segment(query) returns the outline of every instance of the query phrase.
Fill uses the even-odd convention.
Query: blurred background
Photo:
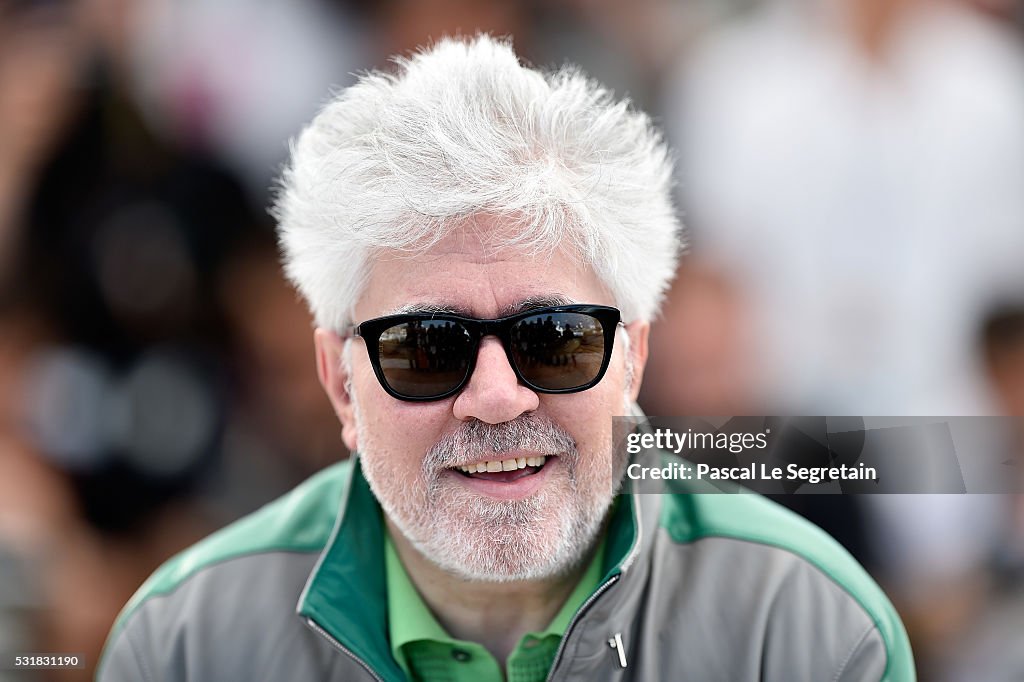
[[[678,152],[679,201],[691,244],[654,335],[641,405],[651,414],[1024,415],[1024,0],[380,0],[0,0],[0,651],[85,653],[87,669],[36,675],[0,671],[0,679],[89,680],[115,614],[150,572],[173,553],[282,493],[319,468],[346,456],[333,414],[316,381],[309,315],[280,274],[267,204],[288,143],[332,90],[353,83],[354,74],[444,34],[484,31],[513,36],[518,53],[538,67],[573,62],[655,116]],[[864,563],[895,601],[909,629],[923,680],[1024,680],[1024,501],[1010,496],[793,496],[782,501],[824,526]]]

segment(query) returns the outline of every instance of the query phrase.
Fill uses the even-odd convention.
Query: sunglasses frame
[[[607,371],[614,347],[614,339],[618,326],[623,326],[620,311],[614,307],[597,305],[562,305],[529,309],[509,316],[493,319],[480,319],[445,313],[412,313],[392,315],[367,320],[350,328],[350,335],[363,338],[372,368],[382,388],[395,399],[413,402],[425,402],[445,399],[461,391],[469,381],[474,372],[482,339],[487,336],[497,336],[501,342],[509,363],[519,382],[536,392],[547,394],[566,394],[584,391],[599,383]],[[515,324],[525,319],[537,316],[553,315],[558,313],[573,313],[591,316],[601,324],[604,338],[604,355],[601,366],[594,379],[580,386],[561,389],[548,389],[537,386],[525,378],[514,360],[511,344],[511,330]],[[465,375],[454,388],[440,394],[428,396],[408,396],[395,391],[389,384],[380,363],[380,336],[389,329],[413,321],[444,321],[462,324],[470,335],[470,356]]]

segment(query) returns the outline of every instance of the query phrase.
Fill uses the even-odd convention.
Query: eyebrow
[[[534,309],[557,306],[569,305],[574,302],[564,295],[556,294],[550,295],[529,297],[521,300],[502,309],[501,314],[502,317],[519,313]]]
[[[572,300],[562,294],[551,294],[553,295],[531,296],[520,300],[502,309],[499,314],[499,318],[535,309],[573,304]],[[474,317],[471,311],[464,306],[439,303],[412,303],[401,306],[388,314],[447,314],[468,317]]]

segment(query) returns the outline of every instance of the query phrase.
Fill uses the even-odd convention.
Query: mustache
[[[578,459],[577,442],[567,431],[548,418],[533,414],[525,414],[513,420],[496,424],[491,424],[478,420],[467,421],[455,431],[445,436],[429,449],[423,460],[423,473],[430,477],[440,470],[457,466],[516,450],[526,450],[545,455],[555,455],[565,458],[570,466]]]

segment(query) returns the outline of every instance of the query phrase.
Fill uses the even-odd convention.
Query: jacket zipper
[[[367,671],[373,678],[377,682],[385,682],[367,663],[357,656],[349,649],[336,640],[333,636],[320,626],[311,617],[306,617],[305,621],[308,626],[323,637],[335,648],[349,657]]]
[[[570,622],[555,654],[546,682],[551,682],[556,668],[572,630],[595,601],[619,580],[621,575],[617,574],[601,585],[580,607],[576,614]],[[339,642],[329,633],[315,622],[312,618],[306,617],[305,621],[308,626],[323,637],[335,648],[346,655],[368,672],[377,682],[385,682],[368,664]]]
[[[592,604],[613,585],[618,582],[621,574],[616,574],[603,584],[582,604],[573,618],[568,625],[556,651],[546,682],[551,682],[560,659],[572,630],[581,619]]]

